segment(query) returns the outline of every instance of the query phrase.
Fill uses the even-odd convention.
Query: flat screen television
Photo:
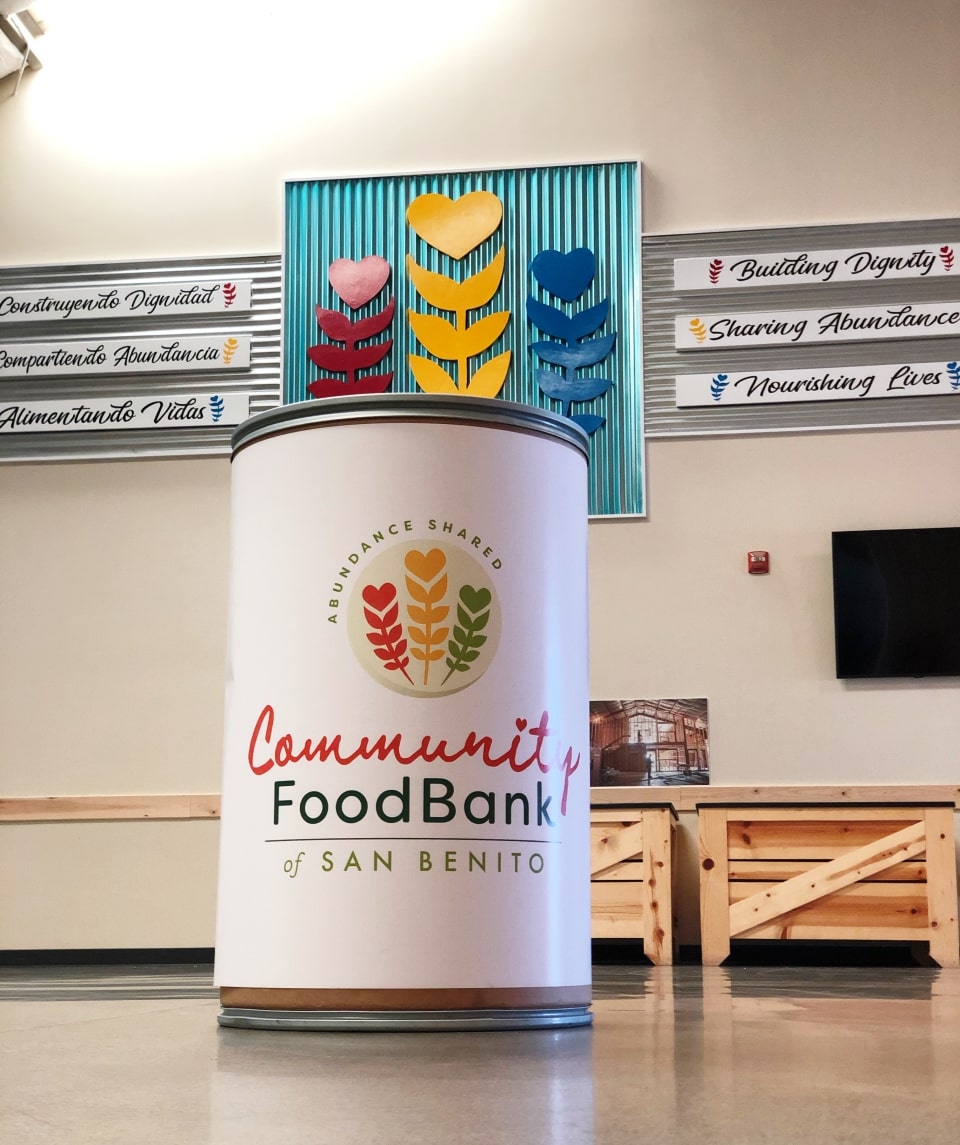
[[[837,678],[863,678],[960,676],[960,527],[930,528],[833,532],[832,539],[836,658]]]

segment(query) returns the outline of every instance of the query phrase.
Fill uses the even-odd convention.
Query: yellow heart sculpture
[[[474,191],[454,200],[443,194],[433,193],[421,195],[412,201],[407,210],[407,221],[417,234],[432,246],[456,259],[462,258],[492,234],[500,225],[503,213],[502,203],[493,193],[485,191]]]

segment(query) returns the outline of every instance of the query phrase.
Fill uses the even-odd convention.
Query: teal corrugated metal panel
[[[485,362],[509,349],[512,363],[498,397],[566,413],[561,402],[548,396],[538,384],[537,369],[563,370],[540,359],[533,343],[557,341],[527,319],[528,295],[569,317],[609,300],[609,315],[596,332],[588,330],[573,347],[585,355],[588,342],[616,332],[614,347],[601,362],[567,370],[572,379],[605,378],[613,383],[604,393],[573,403],[568,412],[605,419],[591,437],[590,512],[595,515],[641,515],[645,514],[640,279],[640,189],[637,163],[614,163],[576,166],[289,182],[286,186],[284,272],[284,401],[293,402],[310,398],[309,384],[325,374],[308,358],[309,347],[330,342],[317,323],[315,307],[340,311],[355,321],[380,315],[390,296],[396,299],[396,313],[389,330],[394,346],[382,363],[356,372],[356,378],[393,370],[392,391],[417,393],[419,386],[408,364],[410,354],[430,358],[457,380],[457,364],[434,356],[415,338],[409,311],[450,317],[422,300],[407,272],[408,255],[423,269],[461,282],[485,269],[503,247],[505,257],[503,279],[491,302],[469,312],[469,325],[495,312],[509,311],[511,317],[501,337],[470,361],[471,379]],[[459,260],[451,257],[422,239],[406,221],[407,208],[419,196],[434,192],[455,200],[480,189],[496,195],[503,207],[503,219],[493,234]],[[586,247],[595,255],[595,272],[588,286],[570,302],[561,301],[534,278],[530,262],[543,251],[569,252]],[[340,257],[357,261],[374,254],[388,261],[392,272],[386,285],[373,299],[354,309],[340,299],[328,279],[329,266]]]

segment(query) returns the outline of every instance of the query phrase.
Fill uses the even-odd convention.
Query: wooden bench
[[[671,965],[674,957],[675,931],[673,916],[673,856],[678,816],[672,804],[604,804],[590,807],[592,938],[642,939],[644,954],[656,965]]]
[[[900,940],[929,943],[930,957],[942,966],[960,966],[953,803],[882,803],[872,804],[762,803],[698,804],[700,863],[700,910],[703,965],[719,965],[730,953],[731,939]]]

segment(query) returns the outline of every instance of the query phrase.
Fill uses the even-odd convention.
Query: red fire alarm
[[[766,551],[751,551],[747,553],[748,561],[748,572],[752,574],[765,574],[769,572],[769,553]]]

